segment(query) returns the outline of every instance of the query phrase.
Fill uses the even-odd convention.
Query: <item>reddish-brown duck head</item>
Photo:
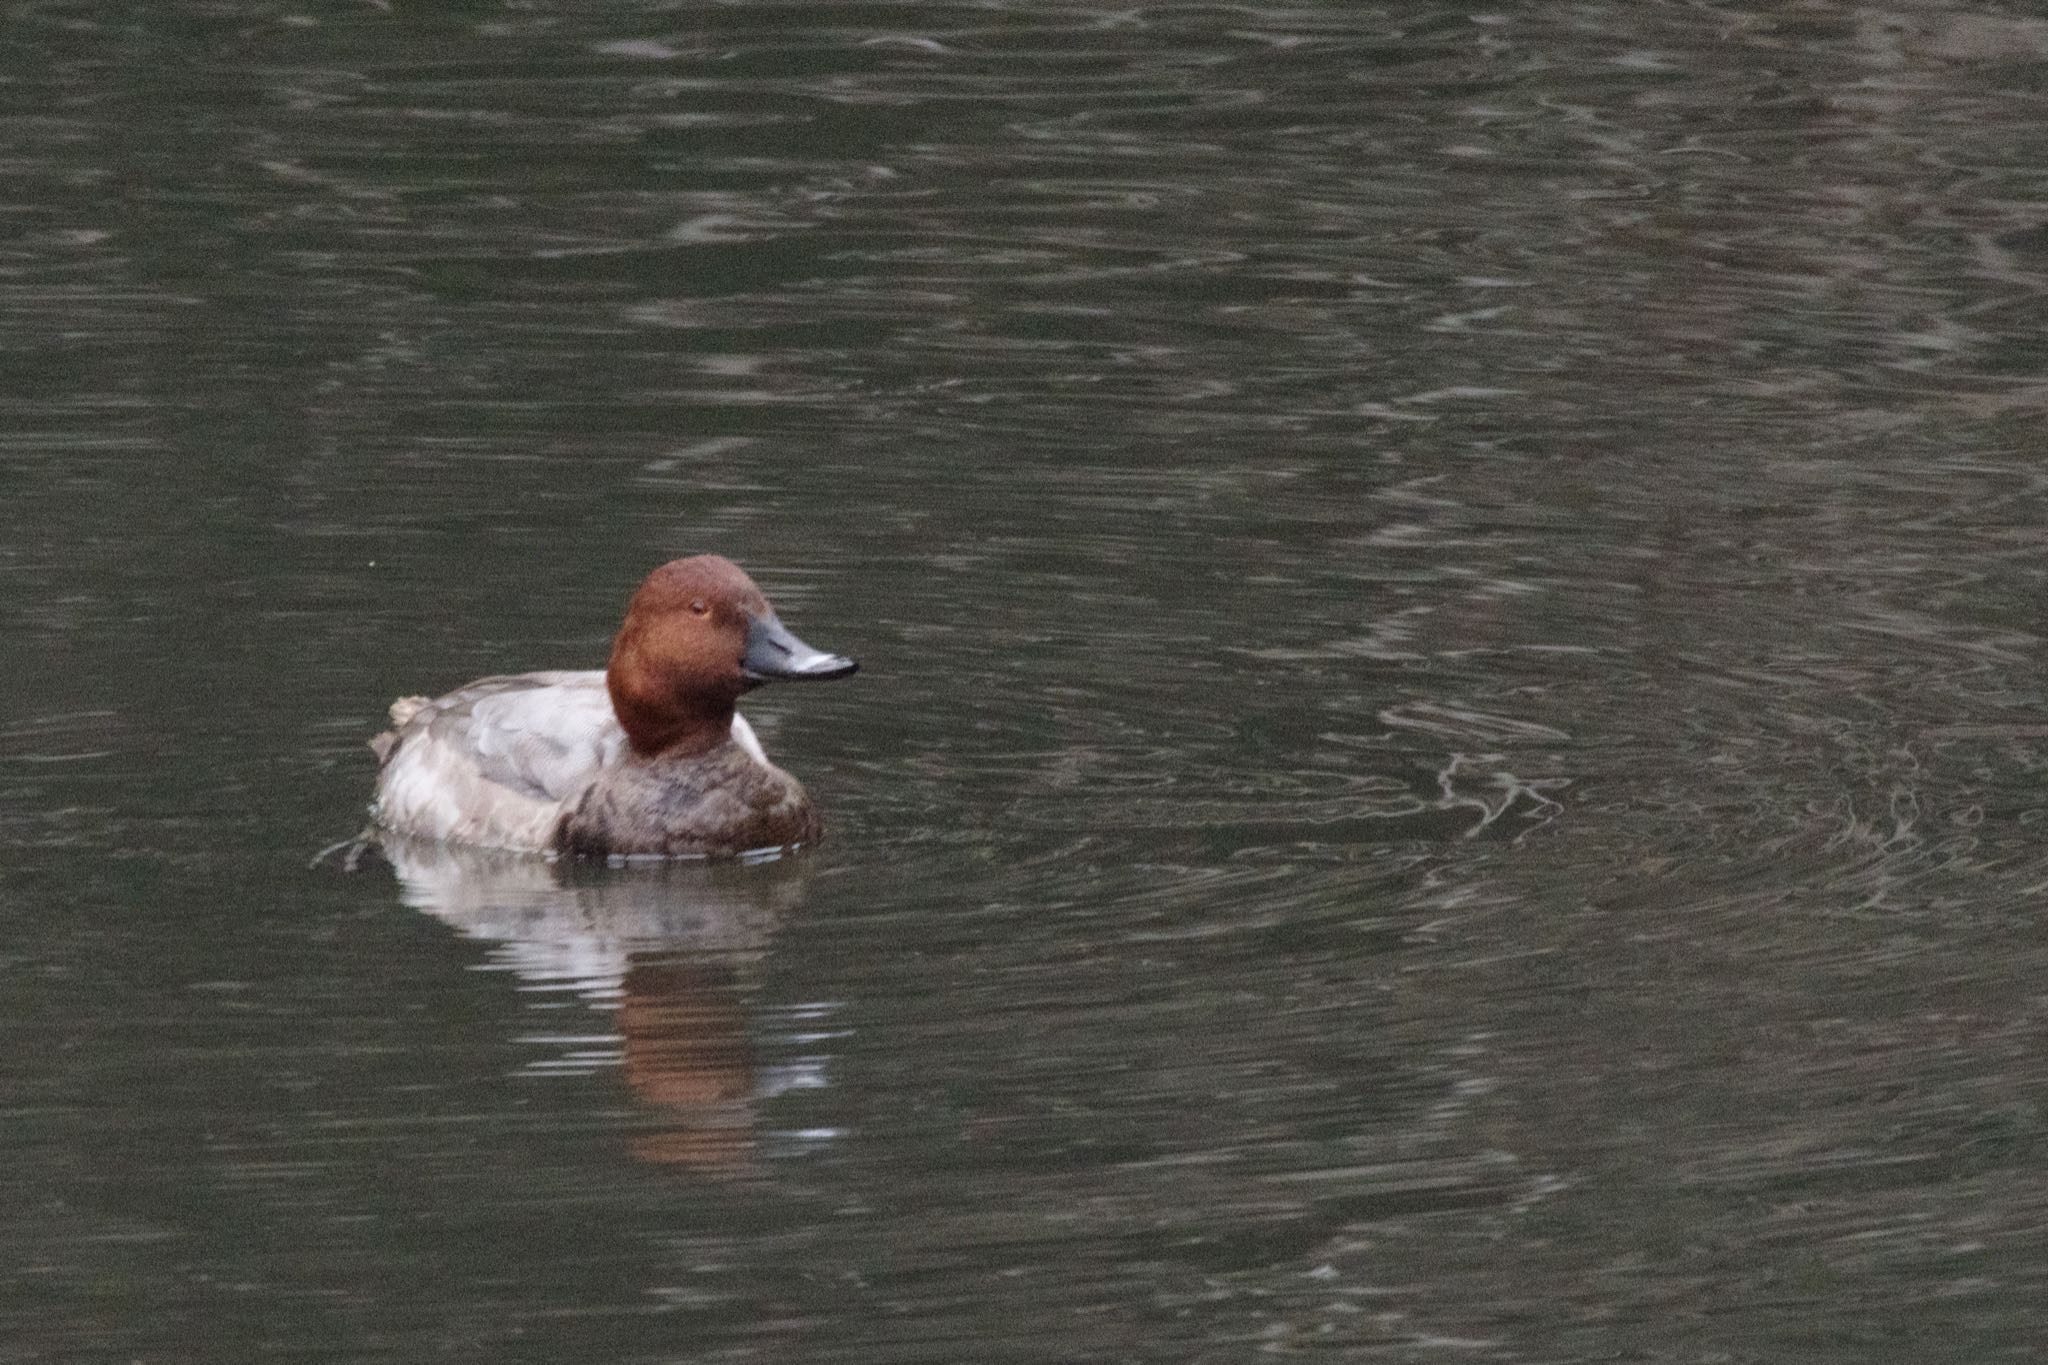
[[[730,738],[735,703],[746,691],[775,679],[820,680],[848,676],[858,668],[854,660],[812,649],[781,624],[764,594],[736,564],[718,555],[701,555],[669,562],[652,572],[636,590],[610,656],[606,679],[615,712],[635,751],[643,755],[701,753]]]

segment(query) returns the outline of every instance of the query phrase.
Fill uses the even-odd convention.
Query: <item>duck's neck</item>
[[[610,688],[614,711],[635,754],[643,758],[687,758],[700,755],[732,740],[735,709],[732,701],[706,700],[683,702],[672,695],[655,700],[613,683]]]

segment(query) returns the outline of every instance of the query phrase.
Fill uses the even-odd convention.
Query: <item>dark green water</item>
[[[2048,20],[1979,3],[1084,6],[1048,3],[14,3],[0,25],[0,1361],[951,1362],[1892,1362],[2033,1360],[2048,1335],[2048,743],[2042,603],[2048,591]],[[849,684],[760,694],[749,715],[832,822],[816,852],[769,867],[552,873],[402,851],[350,874],[308,860],[361,825],[385,703],[496,671],[598,665],[631,586],[658,561],[702,549],[745,563],[807,641],[863,660]]]

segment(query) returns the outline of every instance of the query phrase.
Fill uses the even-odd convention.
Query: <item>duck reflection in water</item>
[[[803,858],[765,865],[737,863],[664,864],[618,869],[579,866],[382,834],[377,845],[398,876],[404,901],[473,938],[495,944],[494,953],[531,990],[568,991],[598,1007],[613,1007],[624,1078],[638,1099],[670,1121],[633,1139],[632,1150],[641,1160],[724,1175],[750,1170],[758,1151],[755,1105],[763,1090],[746,1025],[750,977],[781,918],[801,902],[808,875]]]

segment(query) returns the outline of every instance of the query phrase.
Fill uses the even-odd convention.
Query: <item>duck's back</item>
[[[383,761],[373,811],[379,825],[412,835],[508,849],[539,850],[556,845],[563,819],[626,749],[625,737],[614,714],[602,671],[555,671],[483,679],[433,700],[407,699],[392,707],[395,728],[375,741]]]

